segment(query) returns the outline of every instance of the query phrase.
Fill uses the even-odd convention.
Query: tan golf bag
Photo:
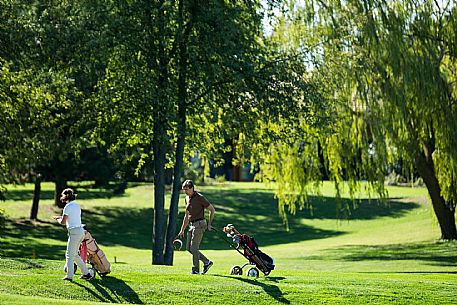
[[[81,259],[86,260],[84,253],[87,253],[87,259],[100,276],[104,276],[110,272],[110,264],[107,259],[105,254],[99,247],[96,241],[88,230],[85,230],[85,235],[80,248]]]

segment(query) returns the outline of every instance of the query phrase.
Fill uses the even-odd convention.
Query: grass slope
[[[80,304],[119,303],[156,304],[221,303],[238,304],[454,304],[457,291],[457,244],[453,242],[437,242],[439,229],[426,198],[426,189],[389,188],[390,199],[387,205],[365,199],[357,202],[357,209],[350,200],[345,211],[334,199],[332,186],[324,183],[321,197],[312,197],[313,210],[305,209],[290,219],[290,231],[285,231],[277,212],[277,204],[270,189],[259,183],[225,183],[227,184],[202,187],[202,191],[217,208],[215,224],[219,229],[227,223],[234,223],[240,231],[256,237],[261,250],[275,259],[276,269],[267,277],[262,276],[258,279],[227,275],[231,266],[242,264],[247,260],[221,241],[222,236],[212,233],[206,233],[202,249],[216,263],[206,276],[189,276],[191,257],[186,251],[175,251],[174,266],[151,266],[151,240],[153,205],[151,184],[133,184],[123,196],[115,196],[108,191],[78,187],[80,203],[83,209],[83,221],[87,224],[112,263],[112,273],[105,278],[86,281],[77,279],[71,283],[62,282],[66,234],[64,228],[55,224],[50,216],[61,212],[52,205],[53,185],[44,183],[39,215],[40,220],[32,223],[26,220],[30,211],[33,186],[12,187],[7,194],[8,200],[0,204],[7,212],[9,219],[0,237],[0,304]],[[337,218],[347,212],[345,221]]]

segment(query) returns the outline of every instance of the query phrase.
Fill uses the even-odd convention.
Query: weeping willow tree
[[[352,196],[359,189],[361,180],[368,180],[370,189],[384,196],[384,180],[388,165],[395,160],[402,160],[406,171],[418,173],[427,187],[435,214],[441,229],[441,239],[457,239],[454,211],[457,197],[457,111],[456,98],[457,56],[457,11],[453,1],[402,0],[398,1],[376,0],[322,1],[289,1],[278,20],[270,39],[280,42],[283,48],[293,49],[300,53],[308,68],[305,78],[312,79],[321,84],[320,91],[331,106],[326,113],[327,126],[316,128],[305,118],[292,127],[280,121],[264,128],[275,131],[278,138],[269,145],[263,158],[267,176],[276,181],[280,211],[285,214],[307,205],[307,195],[324,172],[320,168],[323,164],[328,175],[335,182],[339,196],[341,181],[348,180]]]

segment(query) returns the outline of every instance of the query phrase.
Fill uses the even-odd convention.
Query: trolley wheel
[[[98,270],[97,273],[101,278],[105,278],[109,273],[109,272],[104,273],[100,273]]]
[[[246,275],[252,277],[258,278],[259,276],[259,271],[256,267],[252,267],[250,268],[246,271]]]
[[[230,270],[230,275],[242,275],[242,268],[238,265],[233,266]]]
[[[97,273],[95,269],[93,268],[88,268],[89,272],[91,276],[91,279],[95,278]]]

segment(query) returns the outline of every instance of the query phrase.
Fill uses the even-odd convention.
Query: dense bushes
[[[5,210],[0,208],[0,229],[3,229],[5,225],[6,219],[7,218],[5,214]]]

